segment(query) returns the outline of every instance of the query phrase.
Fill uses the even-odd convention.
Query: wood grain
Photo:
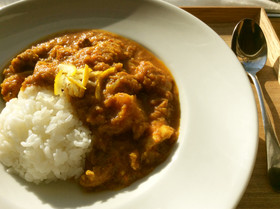
[[[265,31],[265,35],[268,41],[269,56],[265,68],[257,74],[260,83],[263,90],[263,93],[269,116],[274,127],[276,127],[276,133],[279,139],[280,137],[280,86],[278,82],[280,45],[279,45],[280,25],[280,18],[269,19],[263,9],[258,7],[181,7],[200,19],[207,24],[220,35],[223,40],[230,46],[232,32],[236,24],[243,18],[250,18],[255,20],[260,23],[261,27]],[[259,144],[254,169],[249,183],[246,190],[237,207],[237,209],[280,209],[280,193],[277,193],[272,190],[269,184],[267,176],[266,151],[264,132],[259,105],[257,102],[259,125]],[[253,84],[251,83],[254,93],[255,98],[257,101],[257,96]]]

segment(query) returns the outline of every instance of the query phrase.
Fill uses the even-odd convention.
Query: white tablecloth
[[[280,3],[276,3],[271,0],[165,0],[165,1],[175,5],[178,6],[259,6],[265,8],[267,11],[272,12],[276,12],[280,13]],[[0,7],[2,7],[17,1],[19,0],[0,0]]]

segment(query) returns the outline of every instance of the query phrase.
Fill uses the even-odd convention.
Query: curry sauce
[[[121,36],[102,30],[87,30],[63,34],[49,39],[35,45],[24,51],[15,57],[4,71],[4,80],[0,88],[5,102],[17,96],[19,91],[29,86],[35,85],[51,88],[57,88],[54,81],[58,79],[60,65],[71,65],[78,69],[88,68],[86,81],[81,88],[85,89],[78,94],[71,94],[68,87],[60,87],[59,92],[67,95],[79,118],[92,131],[93,139],[91,150],[86,158],[84,173],[79,180],[80,185],[90,190],[98,190],[122,188],[145,176],[168,157],[172,148],[178,137],[179,132],[180,110],[178,90],[174,79],[166,66],[149,51],[137,43]]]

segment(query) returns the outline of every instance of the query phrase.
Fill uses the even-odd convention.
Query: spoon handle
[[[261,90],[259,82],[255,74],[249,73],[248,73],[252,80],[255,86],[259,100],[265,132],[265,136],[267,152],[267,166],[269,178],[271,185],[276,191],[280,191],[280,183],[279,179],[280,169],[280,147],[279,142],[271,124],[269,117],[267,115],[262,94],[262,90]]]

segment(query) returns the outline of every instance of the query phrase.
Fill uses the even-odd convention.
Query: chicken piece
[[[150,134],[145,140],[144,144],[145,150],[142,154],[141,157],[141,161],[146,163],[147,164],[159,163],[160,162],[157,162],[162,160],[162,154],[165,153],[168,148],[174,141],[170,140],[175,132],[174,128],[170,127],[170,126],[165,124],[165,120],[156,120],[152,122],[150,129]]]
[[[29,49],[20,54],[15,58],[11,61],[11,64],[10,69],[15,73],[19,73],[21,72],[33,70],[37,61],[39,60],[39,56],[35,53],[34,52],[33,50]]]
[[[168,139],[172,136],[174,132],[174,128],[171,127],[165,124],[163,120],[156,120],[154,121],[153,121],[150,128],[151,136],[152,137],[148,137],[148,139],[146,143],[146,149],[148,150],[152,149],[158,144]]]
[[[30,49],[29,49],[18,55],[11,62],[11,66],[10,64],[9,68],[5,69],[3,73],[5,79],[1,85],[1,92],[5,101],[9,101],[11,99],[15,97],[17,97],[18,93],[25,78],[26,77],[33,73],[34,68],[36,63],[39,59],[39,56]]]
[[[24,81],[25,78],[19,75],[20,74],[15,74],[5,79],[3,83],[1,85],[1,94],[3,95],[3,99],[6,101],[8,101],[13,98],[17,97],[18,94],[20,90],[21,86],[21,85]]]
[[[147,128],[148,124],[146,121],[146,117],[144,113],[140,107],[137,101],[136,96],[129,95],[125,93],[118,93],[105,100],[104,103],[106,108],[110,109],[112,113],[109,120],[107,124],[99,127],[99,131],[102,133],[105,133],[109,135],[121,134],[131,129],[133,133],[133,138],[136,139],[140,138]]]
[[[153,100],[151,101],[151,105],[154,106],[154,110],[153,111],[150,115],[150,119],[152,120],[156,120],[160,118],[167,118],[169,117],[171,113],[169,112],[171,111],[169,107],[168,108],[169,102],[167,99],[161,99],[159,100]],[[157,104],[158,103],[160,104]]]
[[[31,85],[49,86],[49,85],[53,86],[54,84],[55,77],[57,73],[57,69],[58,70],[56,66],[57,66],[55,62],[51,63],[43,61],[38,61],[36,64],[33,74],[27,77],[22,85],[23,85],[23,87]]]
[[[69,56],[73,55],[75,53],[75,49],[74,51],[71,47],[69,47],[58,45],[54,46],[49,52],[49,57],[52,57],[50,58],[62,61],[66,60],[68,57]]]
[[[85,61],[89,66],[93,66],[100,62],[103,62],[111,65],[114,63],[121,62],[119,61],[127,59],[132,56],[133,52],[120,41],[117,40],[113,41],[109,39],[107,40],[100,40],[97,42],[92,42],[91,46],[83,48],[80,49],[75,55],[75,56],[77,60],[81,59],[81,57],[85,57]]]
[[[165,96],[166,92],[171,91],[173,86],[172,79],[170,76],[160,69],[159,69],[150,62],[148,61],[141,61],[139,65],[137,67],[134,75],[137,80],[141,83],[146,90],[146,91],[153,92],[161,96]]]
[[[136,94],[141,90],[142,86],[134,77],[134,76],[122,71],[123,72],[119,72],[114,75],[110,76],[110,78],[107,83],[105,93],[106,97],[110,96],[108,95],[113,95],[119,92],[127,93],[128,94],[132,95]]]

